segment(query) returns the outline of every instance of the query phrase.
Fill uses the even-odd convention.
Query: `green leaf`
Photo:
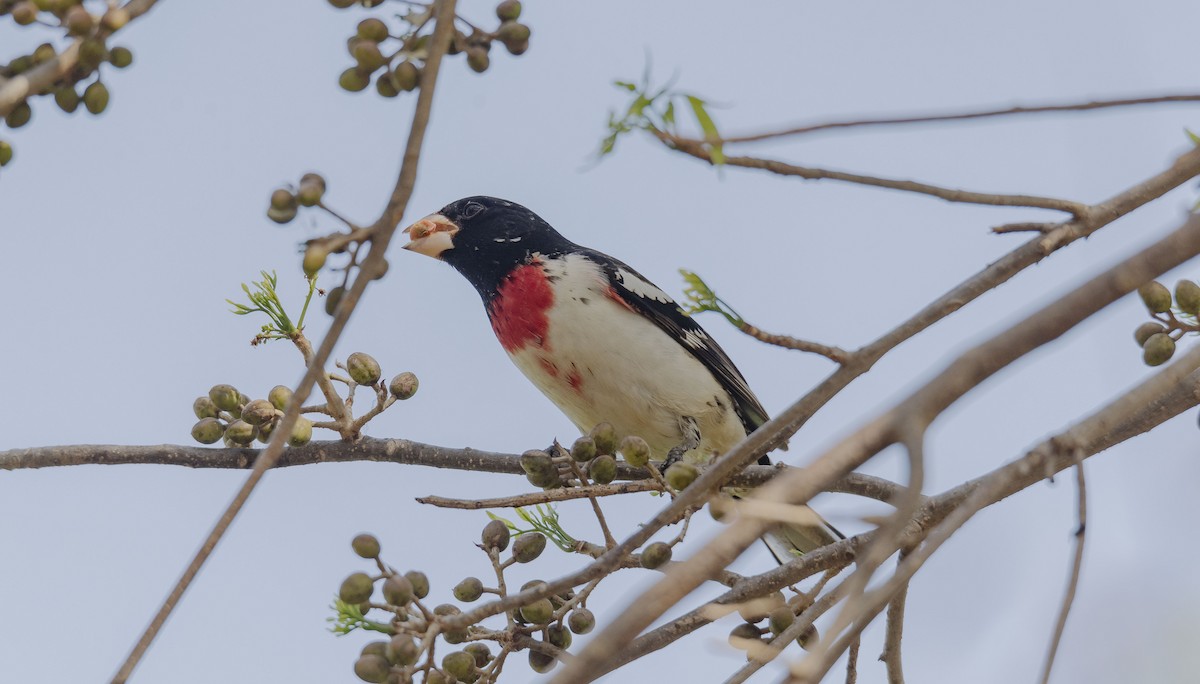
[[[614,84],[617,87],[622,88],[626,90],[634,93],[637,89],[636,85],[632,83],[623,81],[615,81]]]
[[[662,115],[662,120],[666,129],[673,130],[675,122],[675,115],[674,102],[670,101]]]
[[[708,113],[705,107],[706,103],[701,99],[692,95],[685,95],[688,101],[698,124],[701,128],[706,139],[711,140],[718,140],[720,136],[714,121]]]
[[[1191,142],[1195,145],[1200,146],[1200,135],[1198,135],[1189,129],[1185,128],[1185,132],[1189,138]]]

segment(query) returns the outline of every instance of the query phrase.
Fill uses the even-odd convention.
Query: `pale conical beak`
[[[409,235],[410,241],[402,248],[441,260],[444,252],[454,248],[453,237],[459,230],[459,226],[441,214],[432,214],[408,226],[403,232]]]

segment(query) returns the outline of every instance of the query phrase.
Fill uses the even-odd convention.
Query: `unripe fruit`
[[[386,658],[386,650],[388,642],[382,641],[373,641],[364,645],[360,652],[360,655],[378,655]]]
[[[83,35],[89,33],[94,25],[94,19],[90,13],[81,6],[77,5],[70,8],[64,17],[63,22],[71,34],[76,35]]]
[[[477,577],[467,577],[453,588],[453,594],[457,600],[465,602],[472,602],[479,599],[482,595],[483,591],[483,584]]]
[[[369,74],[364,74],[355,66],[344,71],[339,77],[339,85],[345,90],[352,92],[359,92],[366,88],[370,83]]]
[[[591,461],[588,467],[588,474],[595,483],[600,484],[609,484],[614,480],[617,474],[617,463],[613,456],[606,454],[597,457]]]
[[[343,286],[337,286],[329,290],[326,296],[324,306],[325,312],[330,316],[335,315],[337,307],[346,291]]]
[[[650,456],[650,450],[646,441],[642,438],[634,435],[629,435],[621,440],[618,450],[628,464],[634,467],[645,467],[649,464]]]
[[[1175,341],[1165,333],[1156,333],[1147,340],[1143,348],[1143,354],[1144,362],[1150,366],[1157,366],[1162,364],[1169,360],[1175,351]]]
[[[101,18],[101,25],[106,29],[110,31],[115,31],[121,29],[129,22],[130,18],[129,11],[121,7],[113,7],[108,9]]]
[[[130,49],[119,46],[111,49],[109,53],[109,61],[115,68],[122,69],[126,68],[132,64],[133,60],[133,55]]]
[[[394,72],[388,71],[384,71],[378,78],[375,83],[377,92],[380,96],[387,98],[393,98],[399,95],[400,89],[397,84],[395,79]]]
[[[664,542],[653,542],[644,548],[641,554],[640,561],[643,568],[650,569],[655,569],[660,567],[672,559],[672,549],[670,545]]]
[[[1136,341],[1139,347],[1143,347],[1148,339],[1155,334],[1166,332],[1166,327],[1161,324],[1154,322],[1147,322],[1142,324],[1135,330],[1134,335]]]
[[[530,623],[537,624],[545,624],[551,621],[553,617],[554,608],[552,603],[549,598],[544,598],[524,606],[519,609],[520,614],[523,619]]]
[[[370,600],[373,592],[373,583],[370,577],[365,573],[357,572],[346,577],[339,588],[339,599],[346,603],[357,604]]]
[[[496,16],[503,22],[508,21],[513,21],[519,18],[522,8],[520,0],[504,0],[495,7]]]
[[[389,32],[387,26],[382,20],[373,17],[362,20],[357,27],[357,36],[366,40],[376,42],[380,42],[387,39]]]
[[[308,246],[303,257],[302,266],[304,273],[310,278],[316,275],[325,264],[329,252],[328,248],[321,244],[317,243],[313,243]]]
[[[528,656],[528,662],[531,669],[538,673],[546,673],[553,669],[557,661],[554,657],[536,650],[530,649]]]
[[[488,550],[502,551],[506,549],[510,541],[511,534],[509,528],[503,521],[493,519],[484,528],[481,534],[481,539],[483,547]]]
[[[379,381],[381,376],[381,369],[379,363],[367,353],[355,352],[348,357],[346,365],[349,374],[354,381],[361,385],[373,385]]]
[[[296,198],[288,189],[280,188],[273,191],[270,198],[270,207],[281,210],[288,209],[294,209],[297,203]]]
[[[572,458],[578,462],[586,462],[591,460],[596,457],[597,452],[595,443],[591,437],[584,436],[577,439],[572,446],[570,450]]]
[[[1163,313],[1170,310],[1172,300],[1170,292],[1163,284],[1153,281],[1144,285],[1138,289],[1138,293],[1148,310],[1152,313]]]
[[[567,623],[571,631],[577,634],[583,635],[591,632],[595,625],[595,618],[593,613],[589,610],[585,608],[575,608],[568,617]]]
[[[225,384],[218,384],[210,388],[208,395],[213,402],[220,410],[229,411],[238,409],[240,405],[240,394],[236,388],[231,385]]]
[[[311,442],[313,426],[312,421],[302,416],[298,416],[296,421],[288,438],[288,445],[295,447],[301,447]]]
[[[32,53],[32,57],[34,64],[40,64],[47,62],[56,57],[57,53],[53,45],[49,43],[44,43],[37,46]]]
[[[609,423],[603,422],[594,426],[588,435],[594,440],[598,454],[615,454],[618,444],[618,437],[615,428]]]
[[[419,383],[417,376],[411,372],[403,372],[393,377],[389,383],[389,392],[398,400],[406,400],[414,396],[418,389]]]
[[[296,218],[298,211],[295,207],[284,209],[278,209],[274,207],[269,207],[266,214],[269,219],[279,224],[286,224]]]
[[[472,45],[467,50],[467,63],[470,68],[477,73],[482,73],[486,71],[490,64],[490,60],[487,49],[478,45]]]
[[[447,678],[440,670],[430,670],[426,676],[422,684],[455,684],[452,680]]]
[[[0,167],[7,165],[13,159],[13,149],[10,143],[0,140]]]
[[[95,38],[87,38],[81,44],[78,52],[79,60],[79,64],[89,71],[93,70],[108,58],[108,52],[102,40]]]
[[[412,637],[406,634],[397,634],[391,639],[385,652],[385,655],[389,661],[402,666],[413,665],[417,660],[420,653],[420,647],[417,646]]]
[[[32,110],[28,102],[22,101],[14,107],[5,118],[5,123],[9,128],[16,129],[26,125],[32,119]]]
[[[191,430],[191,436],[198,442],[205,444],[211,444],[221,440],[224,434],[224,428],[220,422],[214,417],[204,417],[193,426]]]
[[[366,559],[373,559],[378,557],[380,553],[380,544],[378,540],[374,535],[364,533],[355,536],[352,541],[352,548],[357,555]]]
[[[85,90],[83,96],[84,105],[90,113],[97,115],[101,113],[107,108],[109,101],[109,92],[106,86],[98,80],[89,85]]]
[[[470,653],[474,658],[477,667],[485,667],[492,659],[492,655],[490,650],[487,645],[480,642],[474,642],[464,647],[464,652]]]
[[[1181,280],[1176,284],[1175,295],[1175,299],[1176,303],[1181,310],[1194,316],[1200,313],[1200,286],[1195,281],[1189,280]]]
[[[233,443],[243,446],[249,445],[254,439],[256,435],[255,427],[244,421],[239,419],[232,422],[225,429],[225,436]]]
[[[415,595],[414,586],[407,576],[394,575],[387,578],[382,585],[382,592],[385,600],[388,604],[396,606],[403,606],[408,604]]]
[[[80,97],[73,87],[69,86],[64,86],[57,88],[54,92],[54,98],[56,103],[62,111],[69,113],[73,113],[77,108],[80,102]]]
[[[680,490],[684,489],[692,483],[699,475],[699,470],[693,465],[682,461],[675,463],[668,467],[664,474],[664,478],[671,487],[676,490]]]
[[[11,15],[17,25],[29,25],[33,23],[37,20],[38,8],[33,2],[27,0],[16,5],[11,9]]]
[[[359,656],[354,665],[354,673],[363,681],[375,684],[380,684],[387,681],[390,673],[390,665],[384,656],[374,654]]]
[[[272,388],[268,394],[268,400],[277,410],[285,410],[290,402],[293,395],[292,389],[282,385],[277,385]]]
[[[473,655],[462,651],[457,651],[446,655],[442,661],[442,668],[446,673],[451,675],[460,680],[466,680],[475,672],[475,659]]]
[[[207,395],[196,399],[193,403],[193,410],[196,417],[200,419],[207,418],[215,418],[218,414],[218,409],[215,403]]]
[[[778,635],[788,628],[796,619],[791,607],[785,605],[772,610],[768,616],[768,627],[773,634]]]
[[[567,649],[571,646],[573,639],[571,632],[561,624],[549,625],[547,629],[546,641],[562,649]]]
[[[545,535],[539,532],[528,532],[521,535],[513,542],[512,549],[512,556],[518,563],[529,563],[536,559],[544,550],[546,546],[546,539]]]
[[[333,7],[341,9],[345,9],[358,4],[358,0],[329,0],[329,2]]]
[[[757,623],[767,617],[771,611],[786,604],[785,600],[781,592],[777,591],[768,595],[750,600],[738,606],[737,610],[742,619],[750,623]]]
[[[527,42],[531,35],[531,30],[527,25],[514,21],[505,21],[500,26],[495,33],[496,39],[506,44],[513,42]]]
[[[369,73],[378,69],[386,63],[386,59],[383,55],[377,43],[365,40],[360,40],[355,43],[352,49],[352,55],[358,64],[361,71]]]
[[[540,450],[528,450],[521,455],[520,460],[520,464],[523,470],[528,474],[555,473],[555,467],[551,457],[547,452]]]
[[[555,488],[561,485],[562,483],[557,473],[553,471],[542,472],[526,473],[526,480],[532,485],[539,488],[546,489]]]
[[[269,401],[262,399],[250,401],[242,410],[241,419],[253,426],[258,426],[271,421],[276,417],[275,408]]]
[[[734,628],[729,634],[729,639],[730,645],[736,648],[743,647],[736,641],[746,639],[753,640],[757,640],[762,636],[759,628],[752,624],[745,623],[741,623]]]
[[[420,76],[420,71],[418,67],[411,62],[405,61],[396,66],[392,73],[392,81],[399,90],[408,92],[416,89],[419,84]]]
[[[440,616],[449,616],[461,614],[461,610],[455,605],[447,603],[448,604],[440,604],[433,609],[433,614]]]
[[[404,577],[410,581],[414,595],[418,598],[425,598],[428,594],[430,590],[430,586],[429,581],[424,572],[414,570],[405,573]]]

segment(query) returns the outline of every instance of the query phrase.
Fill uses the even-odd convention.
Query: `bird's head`
[[[563,253],[573,246],[538,215],[518,203],[486,196],[472,196],[450,203],[437,212],[418,220],[403,231],[411,238],[404,249],[446,261],[464,275],[482,292],[490,289],[515,267],[528,261],[535,254],[550,256]]]

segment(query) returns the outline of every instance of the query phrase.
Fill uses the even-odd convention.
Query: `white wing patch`
[[[622,268],[617,268],[616,276],[625,288],[634,295],[653,300],[666,304],[673,304],[673,299],[663,291],[649,282]]]
[[[690,347],[696,349],[700,349],[705,348],[708,344],[709,336],[702,330],[684,330],[683,342]]]

